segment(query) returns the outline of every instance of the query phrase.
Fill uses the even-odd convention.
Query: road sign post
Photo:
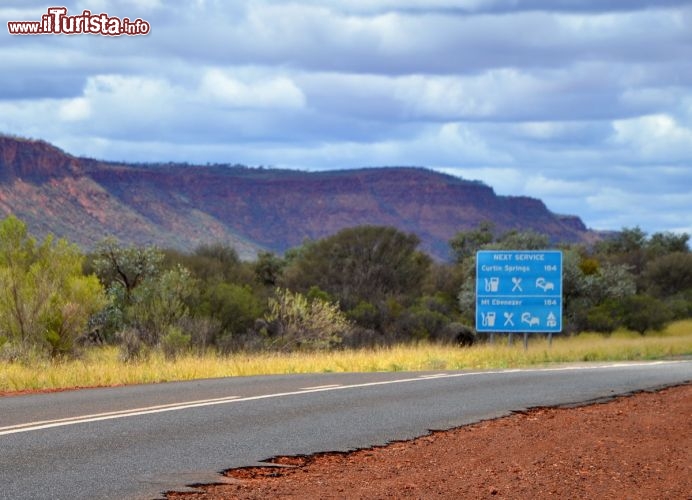
[[[553,333],[562,331],[562,253],[558,251],[510,251],[479,251],[476,256],[476,330],[480,332],[498,333]]]

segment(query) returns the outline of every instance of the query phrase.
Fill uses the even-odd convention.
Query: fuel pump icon
[[[485,327],[494,327],[495,325],[496,317],[496,313],[494,312],[486,312],[488,313],[481,312],[482,318],[482,325]]]
[[[485,278],[485,291],[488,292],[497,292],[499,289],[499,281],[500,283],[499,277],[491,277],[489,278]]]

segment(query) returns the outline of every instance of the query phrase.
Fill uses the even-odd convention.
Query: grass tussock
[[[573,337],[554,337],[551,347],[544,336],[531,336],[528,349],[524,350],[521,336],[515,335],[513,345],[508,345],[506,337],[496,337],[495,344],[479,344],[469,348],[425,344],[397,346],[384,348],[284,354],[272,353],[242,354],[222,356],[215,353],[182,355],[171,361],[157,352],[145,360],[125,363],[119,360],[117,349],[112,347],[90,349],[81,359],[58,361],[38,360],[31,363],[8,362],[0,365],[0,392],[119,385],[190,380],[205,378],[275,374],[335,372],[411,371],[514,368],[566,362],[651,360],[692,354],[692,320],[675,322],[663,331],[645,336],[625,331],[619,331],[607,337],[599,334],[586,332]]]

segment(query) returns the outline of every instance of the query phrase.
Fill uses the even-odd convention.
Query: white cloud
[[[455,165],[460,164],[467,164],[508,163],[512,161],[511,157],[505,153],[492,150],[481,136],[474,132],[472,128],[460,123],[446,123],[439,127],[437,132],[424,138],[423,143],[425,147],[424,155],[428,157],[435,156],[438,164],[446,159],[445,163]]]
[[[423,128],[416,136],[401,138],[394,138],[364,142],[337,140],[300,144],[289,143],[270,145],[264,144],[256,150],[258,160],[256,162],[286,167],[319,169],[390,165],[405,165],[434,166],[443,171],[446,165],[501,163],[509,161],[503,154],[490,150],[481,138],[461,124],[450,123]]]
[[[201,93],[210,99],[212,103],[217,103],[233,107],[246,108],[271,108],[275,109],[290,108],[302,108],[305,104],[305,97],[300,89],[290,78],[279,76],[247,83],[233,77],[218,69],[210,69],[204,73],[200,86]]]
[[[471,75],[449,75],[421,74],[397,76],[369,74],[302,72],[296,75],[309,99],[316,97],[316,102],[325,108],[344,114],[367,116],[378,114],[383,119],[447,121],[462,120],[500,122],[518,122],[527,137],[533,134],[536,138],[549,127],[562,136],[585,129],[584,122],[626,118],[666,106],[670,109],[680,109],[680,102],[673,99],[634,99],[624,78],[622,82],[613,79],[627,72],[626,68],[590,63],[557,70],[544,70],[508,68],[484,71]]]
[[[59,116],[62,121],[82,121],[87,119],[92,115],[90,102],[86,98],[80,97],[81,98],[69,99],[59,105]]]
[[[689,160],[692,156],[692,129],[680,126],[674,118],[665,114],[657,114],[625,120],[617,120],[613,124],[616,134],[612,141],[618,145],[633,149],[645,159],[657,159],[664,162],[682,159]]]
[[[56,122],[53,118],[58,113],[55,104],[49,100],[29,101],[4,101],[0,100],[0,132],[7,132],[36,139],[49,139],[55,136]]]
[[[692,226],[692,214],[689,210],[692,191],[683,194],[670,196],[657,196],[645,191],[637,192],[627,192],[617,188],[603,187],[596,193],[586,198],[587,204],[593,213],[592,218],[597,227],[616,230],[625,227],[639,226],[650,232],[660,231],[664,228],[681,232],[687,232]]]
[[[398,80],[395,95],[406,107],[411,109],[414,116],[425,116],[441,118],[463,117],[467,118],[490,117],[496,114],[499,106],[498,99],[503,99],[507,93],[494,94],[496,78],[492,73],[478,77],[466,78],[444,77],[425,77],[421,76],[405,77]],[[513,70],[503,70],[507,77],[512,78]]]
[[[524,185],[523,194],[530,194],[535,197],[544,198],[559,198],[563,197],[570,198],[580,198],[593,192],[594,186],[593,182],[586,180],[570,181],[555,177],[547,173],[540,173],[528,176]]]
[[[117,126],[133,125],[137,123],[158,123],[161,118],[174,114],[175,106],[180,98],[185,95],[185,91],[173,85],[165,79],[145,76],[100,75],[89,78],[84,93],[84,98],[90,102],[94,109],[99,110],[99,118],[103,121],[112,121]]]

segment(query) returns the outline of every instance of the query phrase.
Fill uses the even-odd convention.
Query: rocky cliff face
[[[6,181],[20,179],[39,181],[45,180],[49,178],[76,174],[78,170],[79,160],[63,152],[46,142],[0,136],[0,179]]]
[[[87,249],[107,235],[114,235],[124,242],[151,244],[189,250],[203,242],[222,241],[234,245],[242,256],[250,257],[260,248],[281,252],[309,238],[316,239],[332,234],[343,228],[365,224],[390,225],[420,236],[423,249],[442,260],[448,256],[448,241],[457,231],[472,229],[481,221],[492,219],[498,230],[531,229],[548,234],[555,241],[588,241],[594,237],[577,216],[561,216],[551,213],[540,200],[523,197],[499,197],[486,185],[418,168],[379,168],[322,172],[309,172],[224,166],[140,165],[117,164],[73,157],[44,142],[0,137],[0,214],[13,213],[27,222],[34,233],[64,236]]]

